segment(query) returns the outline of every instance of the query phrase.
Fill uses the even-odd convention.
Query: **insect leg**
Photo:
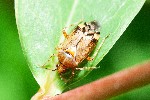
[[[53,54],[53,55],[49,57],[49,58],[41,67],[41,68],[45,68],[45,66],[50,60],[53,56],[56,56],[56,54]],[[47,67],[46,69],[48,69]]]
[[[66,84],[68,81],[68,80],[64,78],[62,74],[64,73],[60,73],[60,77]]]
[[[70,80],[73,76],[74,78],[75,73],[74,70],[75,72],[74,68],[72,71],[72,76],[71,74]]]
[[[58,50],[56,51],[63,49],[59,47],[56,47],[55,50]],[[61,44],[60,43],[60,45],[61,45]]]
[[[68,28],[76,25],[77,24],[78,25],[83,22],[82,20],[78,22],[70,25],[67,27],[63,28],[62,32],[65,38],[69,37],[68,36],[67,31]]]
[[[75,73],[75,69],[72,69],[72,71],[71,76],[67,79],[63,79],[65,82],[66,83],[70,82],[73,77],[74,77]]]
[[[66,26],[62,31],[63,34],[66,39],[68,36],[67,32],[66,31]]]
[[[88,56],[86,59],[89,61],[92,61],[93,59],[93,58]]]
[[[96,56],[97,56],[98,52],[101,48],[103,45],[105,41],[109,36],[110,34],[107,35],[107,36],[103,38],[101,43],[100,44],[98,48],[93,55],[92,59],[91,57],[89,58],[93,60]],[[88,56],[87,59],[88,61]]]
[[[100,66],[98,67],[88,67],[76,68],[76,70],[91,70],[95,69],[100,68]]]

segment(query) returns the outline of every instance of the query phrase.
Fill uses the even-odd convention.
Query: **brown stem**
[[[47,97],[44,98],[44,100],[104,100],[120,94],[126,92],[135,88],[141,87],[150,83],[150,62],[147,62],[147,63],[135,66],[136,67],[131,67],[122,71],[116,73],[106,77],[98,80],[89,84],[79,87],[75,89],[62,94],[54,97],[53,98]]]

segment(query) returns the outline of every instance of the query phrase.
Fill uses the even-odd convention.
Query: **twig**
[[[112,97],[123,93],[133,89],[136,88],[141,87],[150,83],[150,62],[149,62],[139,65],[134,66],[136,67],[131,67],[122,71],[116,73],[106,77],[98,80],[89,84],[79,87],[75,89],[54,97],[53,98],[47,97],[46,97],[42,100],[105,100]]]

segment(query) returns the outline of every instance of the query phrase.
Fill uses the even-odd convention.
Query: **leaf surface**
[[[101,48],[96,55],[97,55],[94,60],[89,62],[85,62],[84,66],[91,67],[96,66],[109,51],[115,43],[123,33],[134,18],[140,10],[146,0],[137,0],[139,1],[133,0],[98,0],[94,1],[90,0],[54,0],[56,1],[50,0],[15,0],[15,8],[17,24],[18,29],[19,33],[20,39],[24,53],[27,59],[30,69],[41,88],[40,92],[44,93],[41,95],[37,93],[35,97],[39,98],[43,95],[49,95],[53,96],[62,92],[68,85],[72,84],[87,75],[91,71],[81,71],[75,76],[74,82],[67,84],[61,80],[57,71],[53,72],[50,70],[48,70],[38,67],[43,65],[49,58],[52,54],[56,54],[57,52],[55,48],[61,43],[64,39],[62,32],[62,30],[65,26],[69,26],[69,25],[80,21],[81,20],[88,22],[95,20],[99,23],[101,27],[100,26],[101,37],[95,49],[90,56],[93,56],[96,52],[105,37],[108,36],[108,37],[104,42]],[[58,62],[57,57],[54,57],[48,64],[50,69],[55,69]]]

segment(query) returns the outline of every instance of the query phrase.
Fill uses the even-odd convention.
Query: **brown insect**
[[[99,27],[97,22],[95,21],[91,21],[93,22],[88,23],[80,24],[75,28],[71,34],[67,35],[67,34],[64,29],[63,33],[66,39],[64,41],[60,46],[58,49],[58,57],[59,63],[57,65],[57,69],[60,74],[65,72],[67,68],[72,70],[72,75],[74,75],[74,72],[78,66],[84,59],[91,60],[93,60],[89,57],[88,57],[89,55],[92,51],[96,45],[96,44],[98,41],[100,34],[100,32],[98,30]]]
[[[78,70],[78,66],[84,59],[91,60],[93,59],[89,57],[89,55],[95,47],[97,42],[98,42],[100,36],[100,32],[98,31],[99,27],[98,23],[95,21],[91,21],[93,22],[87,23],[85,22],[78,25],[75,28],[71,33],[72,34],[67,34],[65,30],[63,30],[63,33],[65,37],[64,43],[63,41],[58,48],[57,47],[58,53],[57,58],[58,56],[58,61],[59,61],[56,67],[58,68],[56,69],[60,75],[61,75],[67,71],[67,69],[71,69],[72,71],[72,76],[70,77],[74,76],[74,72],[77,68]],[[79,69],[81,69],[80,67]]]

